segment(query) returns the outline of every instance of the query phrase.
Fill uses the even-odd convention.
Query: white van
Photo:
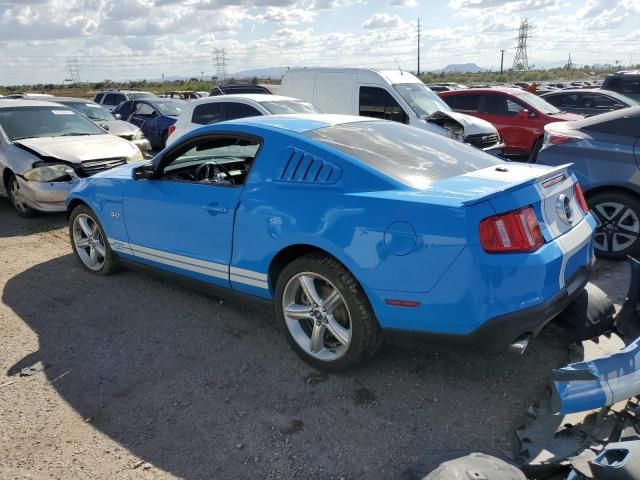
[[[287,70],[283,77],[279,94],[300,99],[311,103],[325,113],[359,115],[396,121],[426,129],[465,142],[490,153],[499,154],[504,146],[495,127],[485,120],[455,112],[420,80],[410,73],[397,70],[380,71],[368,69],[346,68],[303,68]]]

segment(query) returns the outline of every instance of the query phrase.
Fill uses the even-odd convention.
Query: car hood
[[[136,126],[122,120],[113,120],[111,121],[96,121],[95,123],[106,130],[110,133],[117,136],[130,136],[134,134],[140,129]]]
[[[439,112],[452,118],[462,125],[464,129],[465,136],[477,134],[488,134],[497,133],[496,128],[489,122],[485,120],[458,112],[451,111],[449,112]]]
[[[68,137],[46,137],[17,140],[14,144],[43,158],[51,158],[66,161],[72,163],[79,163],[84,161],[109,158],[129,157],[136,152],[137,147],[125,140],[114,135],[106,134],[102,135],[92,135]]]
[[[575,121],[580,120],[585,118],[584,116],[566,112],[561,112],[561,113],[549,115],[548,116],[554,119],[555,119],[563,121]]]

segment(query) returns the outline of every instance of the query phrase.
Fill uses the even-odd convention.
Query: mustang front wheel
[[[311,254],[295,260],[287,266],[279,276],[276,287],[276,303],[277,315],[284,326],[287,337],[296,352],[307,362],[318,368],[329,370],[339,370],[347,368],[373,353],[378,343],[378,329],[376,321],[367,300],[358,283],[349,271],[333,258],[325,255]]]
[[[74,253],[84,268],[91,272],[106,275],[112,273],[116,267],[116,260],[106,239],[106,236],[100,224],[95,215],[89,208],[84,205],[80,205],[73,210],[69,221],[71,242]]]

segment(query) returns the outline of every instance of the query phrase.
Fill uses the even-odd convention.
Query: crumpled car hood
[[[131,123],[126,122],[122,120],[113,120],[111,121],[96,121],[95,123],[103,128],[113,135],[120,136],[126,135],[130,136],[140,129]]]
[[[46,137],[17,140],[13,143],[44,158],[52,158],[73,163],[78,163],[89,160],[112,158],[129,157],[135,153],[137,149],[132,143],[114,135],[105,134],[103,135],[88,135],[68,137]]]
[[[441,114],[449,116],[463,126],[465,136],[477,134],[492,134],[497,133],[496,128],[489,122],[485,120],[458,112],[451,111],[449,112],[438,112]]]

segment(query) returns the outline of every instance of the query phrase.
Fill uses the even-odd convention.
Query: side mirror
[[[114,114],[114,115],[117,120],[121,120],[122,118],[121,114],[118,113]]]
[[[137,167],[132,170],[132,178],[134,181],[152,179],[155,175],[152,164],[142,165]]]
[[[517,117],[523,120],[535,117],[535,114],[527,109],[523,109],[519,111],[518,110]]]

